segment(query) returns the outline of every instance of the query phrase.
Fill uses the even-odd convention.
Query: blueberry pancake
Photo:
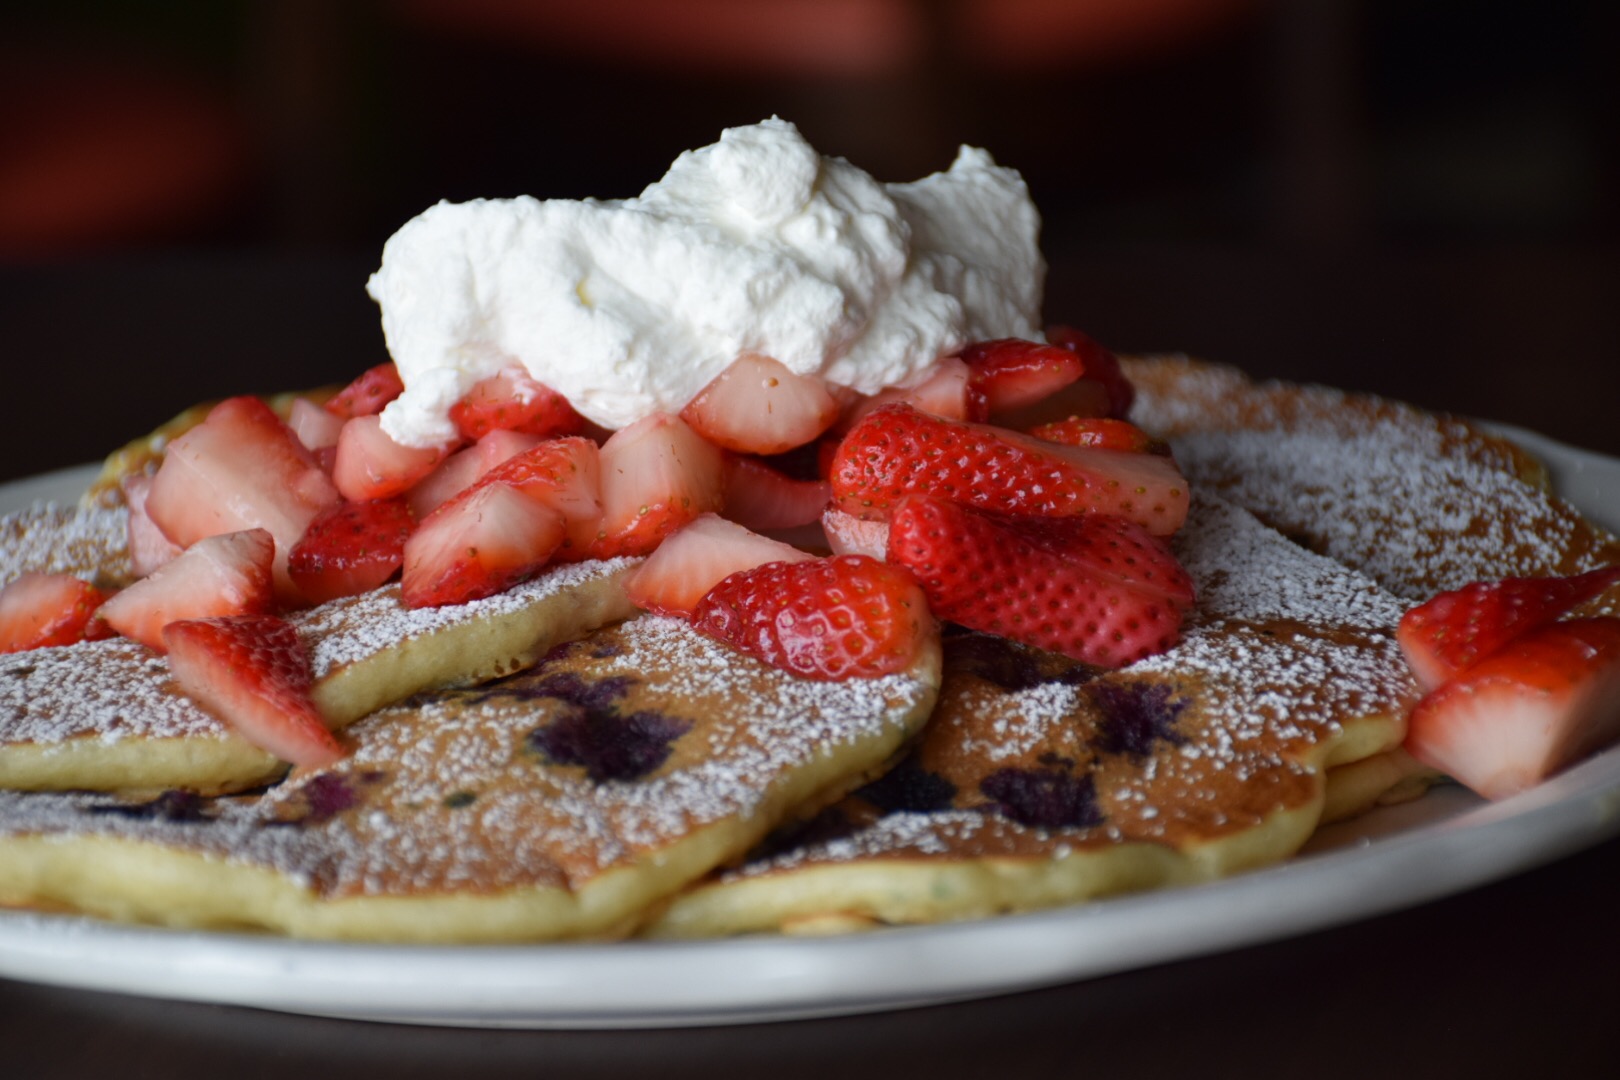
[[[1068,903],[1125,891],[1205,881],[1282,860],[1299,849],[1322,819],[1331,769],[1387,754],[1399,746],[1417,690],[1392,635],[1404,606],[1361,575],[1298,547],[1238,507],[1200,495],[1175,549],[1199,588],[1199,606],[1179,646],[1124,669],[1107,672],[980,634],[948,638],[941,702],[922,740],[894,769],[732,871],[681,896],[647,930],[653,936],[702,936],[764,930],[817,931],[866,925],[945,921]],[[1357,790],[1346,800],[1356,804],[1377,796]]]
[[[249,787],[277,776],[286,766],[238,736],[178,692],[163,656],[131,640],[116,638],[0,656],[0,787],[24,790],[96,790],[159,791],[173,787],[211,794]],[[558,643],[633,613],[620,581],[634,560],[563,565],[509,592],[464,605],[408,611],[400,603],[398,585],[334,601],[292,616],[310,654],[315,676],[314,697],[327,721],[338,729],[377,709],[424,689],[475,683],[521,669]]]
[[[355,752],[332,768],[302,771],[260,795],[207,798],[173,790],[143,801],[88,793],[0,793],[0,902],[177,926],[261,928],[303,937],[432,942],[535,940],[615,936],[630,930],[648,905],[747,850],[796,806],[824,805],[874,773],[920,728],[936,698],[939,648],[930,641],[907,672],[878,679],[822,682],[797,679],[701,637],[678,621],[648,615],[561,647],[531,669],[477,688],[429,693],[366,718],[349,729]]]
[[[1123,368],[1138,390],[1133,420],[1171,441],[1177,461],[1189,479],[1240,504],[1288,536],[1365,573],[1397,595],[1415,601],[1477,581],[1513,576],[1569,575],[1620,562],[1620,541],[1594,525],[1550,491],[1544,467],[1521,448],[1464,420],[1369,396],[1321,387],[1251,380],[1238,370],[1179,357],[1125,360]],[[1594,609],[1616,611],[1620,592],[1599,599]]]

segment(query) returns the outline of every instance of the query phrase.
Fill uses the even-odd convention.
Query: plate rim
[[[1434,821],[1211,883],[1133,894],[998,918],[816,938],[766,935],[714,940],[459,946],[350,943],[118,924],[84,916],[0,910],[0,976],[76,988],[352,1019],[474,1027],[555,1028],[647,1028],[777,1021],[897,1009],[1029,990],[1281,939],[1396,911],[1506,878],[1620,834],[1620,747],[1614,747],[1512,799],[1487,804],[1454,788],[1425,797],[1450,800],[1450,812]],[[1610,528],[1620,522],[1620,461],[1506,424],[1487,424],[1544,460],[1564,496]],[[89,463],[0,484],[0,514],[49,496],[70,502],[100,468]],[[1611,483],[1582,484],[1588,469],[1612,472]],[[1352,903],[1341,886],[1346,874],[1358,881]],[[1437,849],[1455,855],[1435,874]]]

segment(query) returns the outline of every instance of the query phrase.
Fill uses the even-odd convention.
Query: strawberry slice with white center
[[[578,434],[586,428],[587,422],[572,407],[562,395],[534,379],[521,365],[512,365],[479,382],[459,401],[451,407],[449,415],[464,438],[477,441],[495,430],[504,430],[540,437],[551,437]]]
[[[1111,669],[1169,649],[1178,639],[1183,613],[1191,601],[1191,587],[1170,556],[1145,535],[1137,534],[1138,547],[1127,547],[1124,555],[1109,550],[1119,528],[1105,519],[1038,520],[1000,518],[928,497],[910,496],[899,505],[890,522],[888,562],[910,569],[922,586],[935,613],[942,618]]]
[[[992,426],[948,421],[897,404],[870,413],[843,439],[833,458],[830,477],[840,510],[867,518],[883,518],[906,494],[924,494],[999,514],[1040,517],[1101,513],[1127,518],[1159,536],[1172,535],[1184,522],[1190,500],[1188,486],[1172,459],[1152,455],[1058,445]]]
[[[724,465],[725,517],[751,530],[791,529],[817,521],[832,497],[831,484],[818,480],[795,480],[754,457],[727,453]]]
[[[395,365],[390,361],[367,370],[325,403],[324,408],[335,416],[345,420],[379,413],[393,400],[403,393],[404,387]]]
[[[989,413],[984,393],[972,384],[973,372],[965,361],[956,357],[946,357],[938,361],[934,373],[922,383],[910,388],[887,388],[870,397],[857,399],[848,408],[835,430],[846,431],[871,411],[888,404],[905,404],[929,414],[952,420],[984,421]]]
[[[542,440],[538,437],[496,428],[474,444],[450,455],[406,495],[412,511],[418,518],[423,518],[501,463],[539,445]]]
[[[735,451],[767,455],[777,454],[812,441],[831,426],[838,416],[838,404],[821,379],[795,374],[777,360],[757,354],[744,354],[700,391],[681,412],[681,418],[712,444]]]
[[[499,593],[531,576],[544,566],[564,538],[565,526],[561,513],[505,483],[479,484],[444,505],[423,521],[405,544],[402,579],[402,600],[408,608],[422,608],[467,602]]]
[[[335,448],[346,419],[305,398],[300,397],[294,399],[290,408],[287,421],[289,426],[305,448],[313,452]]]
[[[338,440],[332,474],[333,483],[346,499],[357,502],[388,498],[404,493],[430,474],[449,453],[451,446],[411,447],[398,443],[382,429],[380,416],[370,415],[353,418],[345,423]]]
[[[499,483],[507,484],[560,514],[565,528],[564,538],[554,555],[557,559],[571,561],[587,558],[600,532],[603,511],[601,497],[601,454],[596,444],[585,437],[564,437],[547,440],[498,464],[482,477],[476,484]]]
[[[254,745],[294,765],[313,767],[331,765],[345,756],[346,750],[329,729],[310,696],[312,676],[309,658],[293,626],[268,614],[179,621],[165,627],[164,642],[168,647],[170,670],[181,689],[198,704]]]
[[[173,440],[166,448],[164,462],[154,477],[144,509],[169,540],[185,548],[208,536],[257,528],[264,528],[275,538],[277,594],[286,602],[297,603],[298,594],[285,570],[286,556],[319,512],[341,501],[342,496],[288,427],[258,398],[246,396],[226,400],[214,408],[203,423]]]
[[[702,513],[720,511],[724,500],[723,453],[676,416],[656,412],[615,433],[600,449],[600,466],[602,515],[597,539],[591,544],[590,555],[596,558],[650,554],[664,538]]]
[[[369,591],[385,583],[402,565],[404,546],[417,524],[403,498],[342,504],[325,511],[315,519],[288,558],[288,572],[307,602],[316,604]]]
[[[66,574],[24,573],[0,590],[0,653],[11,653],[52,646],[69,645],[90,637],[105,635],[95,617],[106,596],[89,582]]]
[[[865,555],[881,561],[886,560],[889,531],[888,522],[880,520],[867,520],[829,506],[824,512],[821,519],[823,530],[833,554],[856,554]]]
[[[1437,596],[1407,611],[1400,621],[1396,637],[1419,683],[1428,691],[1483,660],[1515,638],[1553,622],[1620,582],[1620,567],[1610,567],[1567,578],[1513,578],[1492,582],[1479,582]]]
[[[128,542],[132,572],[138,578],[144,578],[178,555],[184,549],[171,541],[151,519],[146,511],[146,502],[152,486],[152,476],[143,473],[129,475],[119,482],[128,512]]]
[[[1502,799],[1527,788],[1620,737],[1620,619],[1596,617],[1550,624],[1517,638],[1429,694],[1412,710],[1405,747],[1418,761],[1442,771],[1488,799]]]
[[[271,533],[261,528],[203,538],[142,580],[110,598],[102,607],[101,618],[120,634],[162,652],[164,648],[162,629],[173,621],[206,617],[269,613],[276,605],[272,574],[275,546]]]
[[[714,514],[703,514],[667,538],[627,580],[626,591],[633,603],[646,610],[668,615],[689,615],[705,594],[728,575],[770,562],[799,562],[814,557],[787,544],[760,535]]]

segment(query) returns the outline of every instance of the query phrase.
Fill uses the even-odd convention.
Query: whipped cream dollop
[[[1017,171],[998,166],[986,151],[964,146],[950,169],[907,184],[884,184],[842,159],[821,156],[789,122],[776,119],[725,131],[716,144],[681,154],[664,175],[635,198],[617,201],[512,199],[438,204],[409,222],[389,240],[367,290],[380,306],[386,341],[406,389],[381,415],[384,431],[406,446],[437,445],[455,437],[448,409],[478,381],[518,362],[594,422],[614,430],[656,411],[676,412],[742,353],[767,354],[794,371],[867,393],[922,381],[937,359],[976,339],[1038,336],[1045,266],[1038,246],[1039,216]]]

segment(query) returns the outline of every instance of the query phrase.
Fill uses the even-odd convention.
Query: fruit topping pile
[[[1169,648],[1193,599],[1191,585],[1165,544],[1187,513],[1188,487],[1163,446],[1122,419],[1133,394],[1113,355],[1080,333],[1058,328],[1046,343],[1011,339],[975,343],[942,360],[922,383],[869,396],[788,369],[768,356],[743,354],[676,414],[654,413],[611,433],[591,426],[560,396],[516,365],[478,383],[449,411],[458,437],[438,447],[400,446],[381,428],[379,414],[404,388],[391,363],[369,369],[335,395],[295,397],[285,419],[256,397],[229,398],[167,444],[160,467],[123,480],[136,583],[109,598],[78,579],[31,574],[0,592],[0,648],[15,651],[119,633],[169,655],[177,682],[199,702],[278,757],[311,765],[342,751],[308,700],[308,666],[282,613],[374,589],[398,575],[407,608],[458,604],[497,594],[560,562],[645,555],[625,587],[640,608],[678,618],[750,655],[809,679],[871,678],[907,668],[938,617],[1111,667]]]

